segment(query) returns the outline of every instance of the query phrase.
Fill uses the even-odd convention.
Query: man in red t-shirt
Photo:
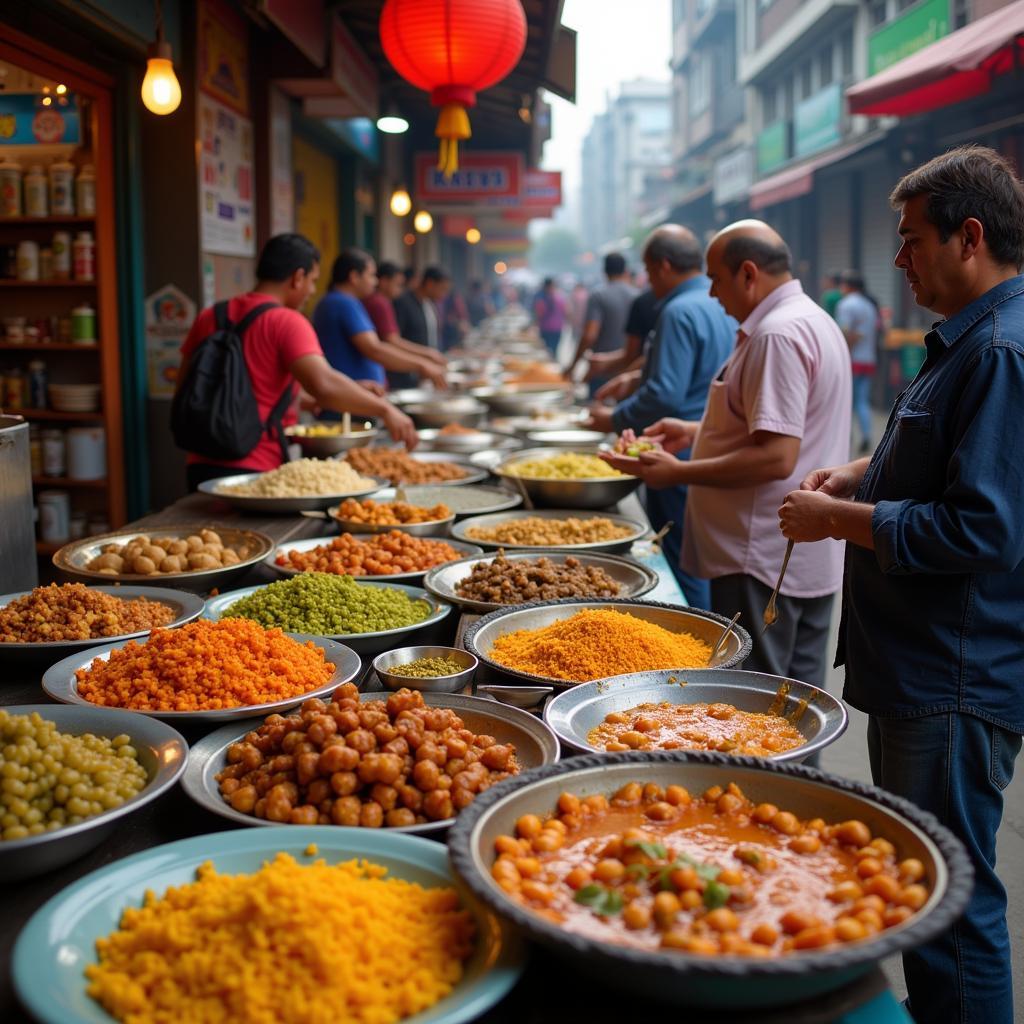
[[[433,367],[433,372],[420,372],[420,376],[428,379],[438,387],[443,388],[448,385],[444,375],[447,361],[445,356],[440,352],[402,338],[393,303],[402,292],[405,284],[405,273],[394,261],[384,260],[377,265],[378,286],[376,291],[362,301],[381,340],[425,362]]]
[[[269,301],[280,305],[263,313],[248,327],[243,336],[244,354],[260,416],[265,421],[288,384],[299,385],[321,408],[381,419],[394,441],[402,441],[411,450],[419,440],[411,419],[386,400],[376,395],[347,376],[332,369],[324,357],[318,338],[309,321],[299,312],[314,292],[319,273],[320,253],[303,235],[289,233],[272,237],[264,247],[257,266],[255,290],[229,300],[228,315],[232,323],[239,323],[250,310]],[[201,482],[236,472],[261,472],[279,467],[282,458],[278,440],[266,433],[246,457],[232,462],[216,462],[188,453],[187,468],[189,489],[194,490]],[[178,378],[183,381],[189,356],[215,329],[213,307],[201,311],[182,347],[182,364]],[[285,426],[297,421],[294,406],[283,417]]]

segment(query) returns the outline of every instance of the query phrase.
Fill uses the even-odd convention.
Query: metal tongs
[[[783,581],[794,546],[794,542],[791,538],[788,542],[780,573],[776,585],[763,614],[763,622],[762,635],[766,632],[767,628],[773,625],[778,619],[778,613],[776,605],[777,598]]]

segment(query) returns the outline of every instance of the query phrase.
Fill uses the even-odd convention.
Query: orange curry
[[[801,746],[806,738],[782,715],[745,712],[725,703],[678,704],[662,702],[640,704],[628,710],[608,713],[603,723],[590,731],[587,738],[590,746],[609,751],[624,751],[632,749],[684,749],[707,750],[766,757]]]
[[[819,818],[804,821],[769,803],[753,804],[735,784],[713,787],[693,798],[683,787],[630,782],[612,796],[561,794],[555,814],[545,820],[529,813],[516,821],[515,834],[499,836],[491,876],[510,897],[562,927],[592,939],[648,950],[671,949],[695,954],[770,957],[864,940],[911,917],[929,898],[923,862],[915,858],[899,859],[891,841],[873,836],[865,822],[853,820],[831,825]]]

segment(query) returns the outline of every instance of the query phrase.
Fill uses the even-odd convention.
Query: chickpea
[[[854,917],[839,917],[835,924],[835,930],[836,938],[842,942],[850,942],[862,940],[867,937],[868,932],[863,923]]]
[[[725,814],[731,814],[740,810],[743,805],[743,801],[738,797],[730,793],[724,793],[716,802],[717,812]]]
[[[600,881],[607,883],[612,883],[621,879],[625,874],[625,866],[621,860],[611,858],[607,858],[598,862],[594,869],[594,877]]]
[[[555,898],[555,892],[548,885],[531,879],[523,882],[521,891],[525,897],[531,900],[542,903],[551,903]]]
[[[767,947],[773,947],[778,940],[779,934],[775,928],[768,924],[762,923],[755,927],[750,936],[752,942]]]
[[[788,844],[788,848],[794,852],[800,854],[812,854],[818,852],[821,848],[821,843],[817,836],[812,834],[806,834],[792,838]]]
[[[647,817],[656,821],[666,821],[671,820],[677,816],[679,812],[677,807],[665,801],[658,801],[647,806],[644,812]]]
[[[905,887],[900,894],[898,900],[900,905],[908,907],[914,911],[921,909],[927,901],[929,896],[927,889],[923,886],[919,884],[913,884]]]
[[[532,839],[532,845],[534,850],[538,852],[552,852],[561,848],[564,844],[564,837],[557,830],[549,829],[544,829],[541,833]],[[470,794],[470,801],[472,798],[472,794]]]
[[[558,811],[563,814],[579,815],[581,807],[579,798],[573,794],[568,792],[563,792],[559,797],[557,804]]]
[[[577,866],[570,871],[564,878],[564,882],[572,889],[577,890],[591,883],[593,879],[591,873],[586,869],[581,866]]]
[[[255,807],[257,796],[254,786],[242,786],[235,790],[231,795],[230,804],[233,809],[242,813],[251,814]]]
[[[703,885],[695,870],[691,867],[684,867],[673,870],[670,875],[670,880],[672,884],[677,891],[700,891]]]
[[[789,935],[796,935],[801,932],[821,924],[820,920],[814,916],[805,912],[796,910],[790,910],[785,913],[780,920],[781,927]]]
[[[855,881],[849,880],[841,883],[828,893],[828,898],[834,902],[852,902],[860,899],[863,895],[863,890],[860,884]]]
[[[834,927],[827,925],[817,925],[803,930],[794,935],[793,940],[794,949],[808,949],[821,948],[831,944],[835,941],[836,935]]]
[[[907,858],[899,863],[897,868],[899,875],[900,881],[907,883],[917,882],[924,877],[925,871],[923,863],[917,858]]]
[[[404,808],[395,808],[387,811],[385,817],[385,824],[392,828],[412,826],[415,822],[415,815],[411,810]]]
[[[742,884],[744,880],[744,876],[741,870],[735,869],[724,869],[719,872],[716,880],[725,885],[731,886],[738,886]]]
[[[680,807],[685,806],[692,801],[688,792],[684,787],[676,785],[671,785],[666,788],[665,795],[665,800],[674,806]]]
[[[648,741],[646,736],[642,733],[634,730],[630,730],[620,734],[619,741],[625,744],[631,749],[640,749],[647,745]]]
[[[905,906],[889,907],[882,916],[883,924],[885,928],[890,928],[902,923],[910,918],[914,912],[910,907]]]
[[[527,878],[533,878],[539,876],[542,871],[542,866],[540,862],[536,857],[530,856],[522,856],[514,859],[517,870],[522,877]]]
[[[380,804],[370,800],[369,802],[362,804],[359,817],[359,826],[366,828],[379,828],[383,826],[384,815],[384,811]]]
[[[858,862],[856,870],[859,876],[866,879],[881,872],[883,867],[880,861],[874,857],[866,857]]]
[[[731,932],[736,931],[739,927],[740,922],[738,917],[734,911],[726,907],[720,907],[709,912],[703,919],[711,928],[718,932]]]
[[[653,910],[654,919],[661,930],[666,930],[671,924],[681,910],[681,904],[677,896],[671,892],[660,892],[654,897]]]
[[[849,820],[838,826],[835,831],[834,836],[840,843],[857,847],[866,847],[871,841],[871,833],[867,825],[858,820]]]
[[[291,824],[310,825],[316,825],[319,819],[319,810],[314,806],[307,804],[296,808],[291,811],[290,820]]]
[[[754,821],[763,824],[768,824],[779,813],[779,809],[775,805],[768,803],[762,803],[755,808],[751,816]]]
[[[631,782],[621,787],[612,797],[612,803],[626,805],[638,803],[642,796],[642,788],[640,784],[635,782]]]
[[[858,910],[853,916],[862,923],[870,935],[882,930],[883,922],[882,916],[878,911],[870,909]]]
[[[532,839],[540,833],[542,828],[542,824],[538,816],[532,814],[528,814],[520,817],[516,822],[516,832],[520,837]]]
[[[703,897],[700,891],[696,889],[687,889],[679,894],[680,903],[683,909],[689,911],[695,910],[703,904]]]
[[[888,903],[895,902],[901,891],[900,883],[890,875],[879,873],[867,879],[864,888],[866,893],[878,896]]]
[[[770,821],[771,827],[780,832],[786,835],[796,835],[801,829],[800,823],[796,816],[790,812],[786,811],[779,811]]]
[[[651,919],[651,910],[643,904],[636,900],[632,900],[623,910],[623,922],[626,928],[630,930],[641,930],[646,928],[650,925]]]

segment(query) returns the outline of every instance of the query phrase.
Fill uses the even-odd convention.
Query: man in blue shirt
[[[926,336],[927,357],[917,377],[897,400],[874,457],[811,473],[779,510],[785,536],[804,543],[830,537],[848,541],[838,663],[846,662],[845,700],[869,715],[868,742],[873,780],[934,813],[967,846],[977,877],[965,917],[937,939],[903,956],[910,1011],[917,1024],[1012,1024],[1014,1015],[1005,890],[995,872],[996,835],[1024,729],[1024,573],[1024,418],[1024,189],[1008,164],[990,149],[968,145],[936,158],[904,177],[891,195],[903,241],[895,262],[905,273],[918,303],[943,317]]]
[[[663,225],[650,234],[643,247],[643,259],[652,291],[662,304],[637,390],[615,407],[593,406],[590,420],[595,429],[622,431],[629,428],[640,434],[644,428],[668,417],[700,421],[711,382],[732,351],[738,325],[709,294],[709,280],[703,273],[703,255],[700,244],[690,230],[678,225]],[[662,543],[665,555],[691,607],[710,608],[710,583],[683,571],[680,564],[686,496],[685,485],[657,490],[646,489],[646,510],[655,531],[671,520],[674,524]],[[687,459],[690,452],[684,451],[677,457]]]
[[[372,257],[362,250],[351,248],[343,251],[335,260],[332,270],[331,288],[316,307],[312,320],[326,358],[332,367],[363,383],[369,382],[377,392],[383,394],[387,383],[386,370],[411,371],[442,386],[445,380],[443,367],[428,359],[383,341],[377,334],[363,301],[373,295],[377,282],[376,266]]]

